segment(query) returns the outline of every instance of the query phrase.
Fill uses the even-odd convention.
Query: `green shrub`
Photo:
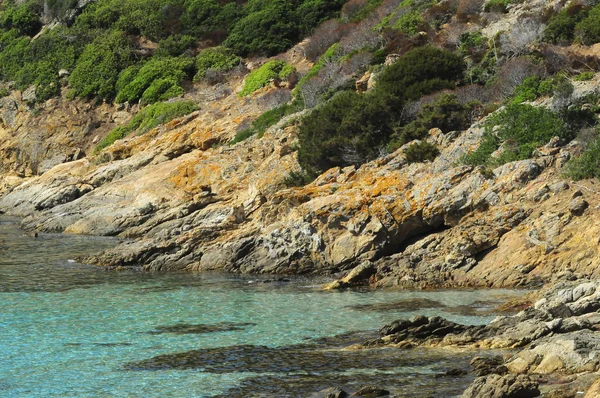
[[[509,5],[515,2],[514,0],[488,0],[485,4],[483,9],[487,12],[497,12],[506,13]]]
[[[229,145],[233,145],[246,139],[256,134],[261,138],[267,129],[280,121],[285,116],[287,116],[299,111],[303,108],[303,104],[298,99],[289,104],[285,104],[267,111],[260,115],[257,119],[253,121],[252,126],[239,132],[229,143]]]
[[[287,188],[303,186],[311,182],[313,178],[304,171],[291,171],[285,178],[283,183]]]
[[[230,2],[221,6],[221,2],[214,0],[184,0],[184,11],[181,17],[181,21],[186,30],[191,34],[197,37],[200,37],[214,31],[221,31],[228,32],[244,15],[242,8],[237,2]]]
[[[579,40],[583,44],[587,45],[591,45],[595,43],[600,42],[600,3],[590,10],[587,16],[578,23],[575,27],[575,35]]]
[[[313,176],[329,168],[336,166],[358,165],[377,156],[380,148],[384,146],[392,132],[393,113],[382,97],[365,95],[361,95],[351,91],[345,91],[338,94],[308,115],[302,118],[299,131],[300,147],[298,158],[303,169]]]
[[[573,80],[576,81],[588,81],[593,79],[595,75],[595,72],[591,71],[584,71],[586,72],[581,72],[581,73],[573,77]]]
[[[398,101],[416,100],[422,96],[439,90],[454,88],[456,81],[460,79],[465,66],[463,60],[459,55],[438,49],[432,46],[425,46],[407,52],[402,58],[385,69],[378,77],[375,89],[376,95],[393,97]]]
[[[215,47],[206,49],[199,53],[196,59],[196,65],[197,73],[193,80],[200,80],[204,78],[208,70],[212,70],[220,72],[226,72],[232,69],[241,63],[241,59],[233,54],[231,50],[224,47]]]
[[[239,94],[240,97],[248,95],[269,84],[270,80],[275,79],[285,79],[296,70],[282,61],[273,60],[266,63],[259,68],[253,71],[247,76],[244,87]]]
[[[305,0],[296,10],[295,14],[299,25],[300,32],[305,34],[309,33],[322,22],[330,18],[337,16],[338,12],[347,0]]]
[[[486,133],[479,148],[464,159],[466,164],[503,164],[511,161],[528,159],[535,149],[549,142],[551,138],[557,136],[565,140],[572,138],[572,132],[565,123],[562,117],[543,107],[536,107],[524,104],[511,104],[498,113],[489,117],[485,125]],[[488,156],[498,148],[503,143],[503,151],[499,157],[494,160]],[[491,130],[498,125],[498,129],[494,134]]]
[[[479,147],[474,151],[467,155],[463,157],[462,162],[466,164],[474,166],[481,165],[494,165],[495,163],[491,156],[499,147],[501,142],[499,138],[488,130],[483,135],[480,141]]]
[[[581,156],[573,158],[568,162],[565,168],[565,175],[575,180],[579,180],[591,178],[600,179],[600,139],[597,138],[591,142]]]
[[[357,165],[378,156],[381,150],[388,144],[393,131],[393,126],[400,121],[400,111],[406,101],[415,99],[443,88],[453,88],[460,77],[464,66],[460,56],[427,46],[407,52],[402,58],[387,68],[379,75],[375,89],[364,94],[358,94],[353,91],[341,91],[301,120],[299,131],[300,149],[298,153],[298,159],[302,167],[308,174],[313,176],[333,166]]]
[[[170,34],[176,33],[172,29],[180,25],[178,20],[181,12],[182,0],[105,0],[89,3],[76,19],[75,26],[81,29],[89,30],[100,29],[117,29],[131,35],[142,35],[154,41],[158,41]]]
[[[299,81],[294,90],[294,93],[300,93],[304,84],[313,77],[317,76],[319,72],[327,62],[331,62],[338,59],[342,56],[340,47],[340,43],[335,43],[327,49],[319,59],[313,66]]]
[[[182,94],[183,90],[181,83],[192,75],[194,68],[194,63],[193,59],[186,57],[154,57],[147,62],[142,66],[135,65],[123,71],[116,84],[120,89],[116,97],[116,101],[120,103],[125,102],[135,102],[142,99],[144,103],[152,103],[170,98]]]
[[[44,5],[45,5],[46,10],[52,18],[55,18],[62,22],[68,22],[69,11],[77,7],[78,0],[46,0]]]
[[[181,102],[160,103],[156,103],[147,107],[142,109],[127,125],[118,127],[110,132],[104,139],[100,141],[94,150],[94,153],[98,153],[103,149],[113,144],[116,140],[124,138],[132,132],[137,130],[138,134],[142,134],[155,127],[161,124],[167,123],[172,120],[190,113],[198,109],[197,104],[191,101],[179,101]]]
[[[427,29],[423,25],[425,22],[421,16],[421,13],[417,10],[413,10],[413,11],[406,13],[399,17],[394,26],[394,28],[408,35],[416,35],[419,31]]]
[[[249,128],[241,131],[237,133],[235,137],[229,142],[229,145],[234,145],[240,142],[244,141],[254,135],[255,135],[255,131],[253,129]]]
[[[140,100],[145,104],[150,104],[161,101],[164,101],[184,94],[185,90],[180,86],[181,82],[170,75],[169,77],[159,78],[153,81],[150,85],[144,92]]]
[[[228,29],[229,35],[223,44],[227,47],[232,48],[236,54],[243,56],[252,54],[270,56],[280,53],[290,48],[302,35],[310,32],[321,22],[336,15],[346,1],[340,0],[309,0],[290,2],[286,0],[256,0],[249,1],[242,11],[243,17],[237,21]]]
[[[545,30],[544,29],[543,40],[555,44],[568,44],[572,43],[575,37],[575,28],[578,23],[586,17],[588,13],[587,9],[578,5],[574,5],[565,8],[551,17]]]
[[[397,129],[392,137],[392,141],[389,147],[392,151],[409,142],[416,139],[421,139],[426,136],[429,130],[433,128],[438,128],[444,133],[466,129],[470,124],[471,119],[470,115],[478,104],[474,102],[466,104],[460,103],[454,94],[443,94],[433,103],[424,105],[417,115],[415,120]]]
[[[481,32],[477,31],[478,32],[468,32],[464,33],[460,36],[460,40],[459,49],[463,54],[467,55],[471,55],[475,54],[480,53],[488,49],[488,40]]]
[[[256,12],[252,12],[243,18],[233,26],[229,35],[224,44],[225,46],[233,49],[235,53],[244,56],[251,54],[258,54],[268,56],[275,55],[288,49],[299,39],[300,31],[296,23],[294,23],[295,16],[292,10],[286,2],[281,0],[275,0],[270,2],[270,6],[262,8]]]
[[[90,44],[86,46],[73,71],[69,79],[69,84],[75,93],[79,96],[89,97],[95,95],[105,98],[112,98],[115,94],[115,86],[120,71],[124,69],[130,65],[132,61],[132,49],[128,40],[119,32],[113,32],[100,36]]]
[[[0,13],[0,26],[2,29],[9,30],[13,29],[17,30],[24,35],[33,36],[39,32],[42,27],[42,24],[38,15],[33,9],[34,4],[33,2],[29,2],[18,5],[10,5]]]
[[[174,35],[168,37],[164,39],[159,42],[159,46],[154,55],[158,57],[177,57],[185,54],[194,49],[198,45],[198,40],[192,36],[188,35]]]
[[[360,21],[367,17],[373,10],[379,6],[380,6],[383,1],[384,0],[368,0],[364,7],[353,16],[350,21],[355,22]]]
[[[429,161],[433,161],[439,154],[439,149],[435,145],[431,144],[426,141],[421,141],[410,145],[407,147],[404,153],[406,161],[410,164],[415,163],[419,163]]]

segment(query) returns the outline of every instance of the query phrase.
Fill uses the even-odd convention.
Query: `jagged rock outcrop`
[[[406,349],[418,346],[470,347],[492,349],[520,349],[504,359],[474,358],[472,362],[473,373],[479,376],[465,392],[462,397],[534,397],[540,395],[541,383],[548,383],[546,376],[571,375],[577,376],[570,379],[573,383],[581,377],[579,389],[584,387],[592,390],[597,386],[590,386],[600,375],[600,337],[597,332],[600,328],[600,282],[596,281],[562,282],[544,292],[541,298],[530,307],[512,316],[500,316],[487,325],[481,326],[462,325],[437,317],[418,316],[408,320],[398,320],[380,329],[381,338],[365,342],[362,346],[364,350],[374,347],[390,346]]]
[[[596,194],[593,188],[571,185],[560,178],[560,167],[577,146],[561,148],[552,143],[539,150],[536,158],[507,164],[492,171],[460,165],[459,158],[476,146],[483,130],[477,125],[448,141],[434,163],[406,165],[402,149],[360,167],[333,168],[305,187],[284,189],[285,178],[299,167],[290,146],[295,142],[295,127],[273,126],[262,139],[253,138],[231,147],[213,147],[225,131],[231,131],[239,119],[229,119],[229,126],[201,111],[140,136],[117,143],[95,158],[63,163],[15,188],[0,199],[0,209],[11,214],[30,215],[22,222],[26,228],[44,231],[108,235],[135,238],[102,255],[85,261],[108,266],[138,266],[149,269],[225,270],[250,273],[329,273],[352,268],[369,261],[375,271],[352,277],[352,284],[371,283],[377,286],[511,286],[534,285],[555,276],[558,269],[591,276],[595,271],[597,245],[593,243]],[[571,256],[569,242],[577,238],[575,230],[590,235],[585,251],[578,246],[577,263]],[[573,198],[575,189],[584,195]],[[432,131],[431,140],[440,139]]]

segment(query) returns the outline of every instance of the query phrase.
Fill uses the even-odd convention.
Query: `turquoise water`
[[[503,298],[520,294],[508,291],[481,291],[411,292],[365,291],[326,292],[319,289],[319,280],[297,279],[277,281],[217,274],[153,274],[130,271],[114,272],[78,264],[71,258],[115,245],[115,239],[43,234],[36,239],[21,235],[15,220],[0,217],[0,397],[241,397],[250,396],[283,397],[307,396],[323,388],[339,385],[349,390],[370,382],[394,388],[401,385],[406,396],[418,396],[425,391],[440,397],[457,392],[470,381],[468,377],[448,380],[435,377],[450,368],[467,367],[472,353],[450,353],[446,351],[392,350],[339,351],[341,347],[375,337],[378,328],[398,318],[419,314],[444,316],[455,321],[472,324],[488,322],[495,316],[487,311]]]

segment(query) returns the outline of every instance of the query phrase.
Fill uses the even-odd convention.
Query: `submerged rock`
[[[199,334],[234,331],[244,330],[247,326],[255,326],[255,323],[226,323],[222,323],[209,325],[199,324],[179,324],[163,326],[158,326],[155,330],[146,332],[150,334],[162,334],[166,333],[179,334]]]
[[[425,298],[414,298],[412,299],[408,299],[395,302],[367,304],[359,304],[346,307],[348,308],[360,311],[375,311],[379,312],[398,311],[413,311],[431,308],[443,308],[447,306],[437,301]]]

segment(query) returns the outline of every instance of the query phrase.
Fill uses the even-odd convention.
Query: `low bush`
[[[397,129],[392,137],[392,140],[389,147],[392,151],[413,140],[425,137],[430,129],[435,128],[439,128],[443,133],[447,133],[451,131],[463,130],[469,126],[471,122],[471,115],[474,109],[480,104],[476,102],[470,102],[466,104],[459,102],[454,94],[443,94],[434,102],[426,105],[419,111],[415,120]]]
[[[417,10],[413,10],[400,16],[394,25],[394,29],[396,29],[405,34],[410,35],[414,35],[421,31],[426,30],[425,22],[421,16],[421,13]]]
[[[487,12],[495,12],[506,13],[510,4],[516,2],[513,0],[488,0],[485,4],[483,9]]]
[[[385,69],[378,77],[375,89],[376,95],[393,97],[397,102],[417,99],[424,95],[443,89],[453,89],[460,78],[465,66],[461,56],[456,54],[441,50],[432,46],[424,46],[407,52],[402,58]]]
[[[39,32],[42,26],[38,13],[33,8],[35,4],[32,2],[26,2],[18,5],[14,4],[11,4],[0,13],[0,28],[7,30],[15,29],[23,35],[33,36]]]
[[[199,53],[196,59],[196,65],[197,73],[193,80],[198,81],[204,79],[208,71],[214,71],[222,73],[229,71],[241,63],[241,59],[233,54],[231,50],[224,47],[214,47],[203,50]]]
[[[587,45],[591,45],[595,43],[600,42],[600,4],[596,4],[589,12],[587,16],[578,23],[575,27],[575,37],[583,44]]]
[[[374,89],[364,94],[358,94],[353,91],[341,91],[301,120],[299,131],[300,149],[298,153],[298,160],[305,171],[313,176],[333,166],[359,165],[378,156],[389,142],[395,126],[400,120],[401,110],[406,101],[414,100],[438,90],[455,87],[456,81],[460,79],[464,65],[460,56],[427,46],[409,51],[399,60],[381,72]]]
[[[127,102],[136,102],[141,99],[145,103],[153,103],[159,101],[169,99],[184,92],[180,84],[192,75],[194,70],[194,63],[193,59],[186,57],[154,57],[140,67],[139,65],[135,65],[123,71],[119,77],[117,84],[119,90],[115,100],[120,103]]]
[[[587,81],[592,80],[595,75],[595,72],[591,71],[584,71],[586,72],[581,72],[581,73],[573,77],[573,80],[576,81]]]
[[[105,98],[112,98],[115,94],[115,87],[120,71],[129,66],[132,62],[132,47],[130,43],[122,33],[115,31],[98,37],[90,44],[86,46],[75,67],[69,78],[69,84],[76,95],[84,97],[88,97],[96,95]]]
[[[267,85],[273,79],[279,79],[284,80],[289,77],[289,75],[295,72],[294,68],[283,61],[272,60],[266,63],[259,68],[253,71],[247,76],[244,87],[239,94],[240,97],[246,96]]]
[[[534,101],[541,96],[552,95],[553,91],[558,84],[558,78],[551,78],[543,80],[536,76],[532,76],[526,78],[520,85],[515,88],[510,102],[514,104],[519,104],[525,102],[529,102]]]
[[[159,103],[154,104],[142,109],[129,123],[124,126],[120,126],[113,130],[102,140],[98,144],[94,149],[94,153],[98,153],[103,149],[113,144],[116,140],[124,138],[132,132],[137,130],[138,134],[142,134],[155,127],[161,124],[167,123],[175,118],[183,116],[192,112],[198,108],[196,103],[191,101],[179,101],[181,102]]]
[[[254,135],[262,136],[268,128],[276,124],[284,117],[299,111],[304,107],[301,101],[295,100],[288,104],[287,103],[269,110],[265,112],[252,122],[252,126],[237,133],[235,137],[229,142],[229,145],[233,145],[246,139]]]
[[[177,57],[186,54],[190,53],[197,45],[198,41],[195,37],[188,35],[180,35],[176,35],[170,36],[160,41],[157,49],[154,54],[155,56],[160,57]]]
[[[567,164],[565,168],[565,175],[575,180],[579,180],[591,178],[600,178],[600,139],[597,138],[591,142],[582,154],[578,157],[572,158]]]
[[[410,164],[415,163],[419,163],[429,161],[433,161],[439,154],[439,149],[435,145],[431,144],[426,141],[420,141],[420,142],[412,144],[406,148],[404,153],[406,161]]]
[[[544,41],[554,44],[571,44],[575,37],[575,28],[579,22],[583,20],[588,15],[588,9],[585,8],[579,5],[572,5],[565,8],[551,17],[545,30],[543,36]]]
[[[481,164],[487,164],[498,165],[517,160],[521,160],[529,158],[534,150],[550,141],[553,137],[557,136],[566,141],[572,139],[572,131],[561,116],[543,107],[536,107],[524,104],[511,104],[498,113],[489,117],[485,124],[486,131],[479,148],[464,158],[465,163],[474,165]],[[495,159],[489,156],[498,149],[501,144],[503,148],[501,154]]]

